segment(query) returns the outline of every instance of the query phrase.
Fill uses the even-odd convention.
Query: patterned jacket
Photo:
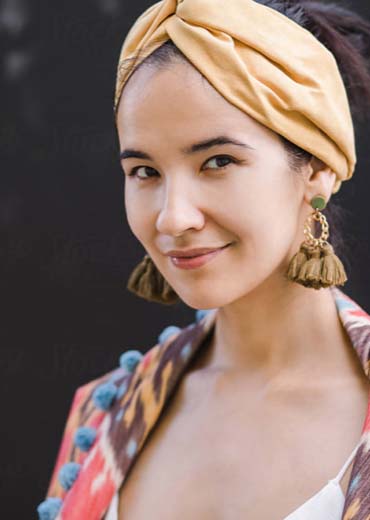
[[[114,494],[118,491],[139,454],[149,433],[155,425],[165,404],[173,392],[177,383],[196,352],[213,331],[217,308],[210,311],[197,311],[195,321],[182,329],[172,326],[165,329],[159,337],[159,341],[143,355],[138,351],[126,351],[121,357],[118,368],[80,387],[76,391],[67,420],[59,452],[45,501],[38,506],[39,517],[43,520],[102,520],[107,511]],[[357,451],[346,496],[342,520],[370,520],[370,400],[362,432],[361,443]],[[366,375],[369,376],[370,316],[355,302],[338,288],[333,286],[332,292],[340,319],[358,355]]]

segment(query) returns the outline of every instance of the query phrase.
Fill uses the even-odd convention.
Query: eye
[[[209,168],[207,169],[214,170],[222,170],[226,168],[230,163],[237,164],[241,162],[235,159],[229,155],[216,155],[207,160],[204,164],[208,164],[212,161],[216,161],[216,167]],[[128,175],[130,177],[137,177],[140,181],[144,181],[149,179],[157,173],[155,169],[148,166],[135,166]],[[146,177],[142,177],[138,175],[139,168],[147,169],[151,173],[155,173]],[[225,160],[227,164],[222,164]],[[202,167],[206,170],[207,168]],[[218,163],[221,162],[221,165]]]
[[[153,176],[151,174],[147,175],[139,175],[138,172],[141,168],[143,168],[145,173],[145,169],[150,170],[152,174],[152,172],[156,172],[157,171],[152,168],[147,166],[139,166],[132,168],[132,169],[128,175],[129,176],[137,177],[138,179],[143,180],[144,180],[149,178]]]
[[[217,155],[207,160],[206,164],[210,163],[215,160],[216,166],[217,167],[212,167],[209,169],[222,169],[229,165],[230,163],[234,163],[235,164],[240,162],[238,161],[232,157],[227,155]]]

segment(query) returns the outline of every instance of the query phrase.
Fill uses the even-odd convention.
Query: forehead
[[[173,135],[195,131],[198,135],[202,133],[209,133],[216,128],[223,132],[236,129],[261,137],[272,136],[273,132],[262,125],[223,98],[211,84],[193,67],[186,63],[173,63],[165,68],[157,69],[152,66],[143,66],[134,73],[125,86],[123,90],[118,109],[117,120],[117,125],[121,140],[133,138],[139,133],[141,137],[147,133],[159,132]]]

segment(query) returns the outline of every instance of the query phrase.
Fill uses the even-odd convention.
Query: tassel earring
[[[161,274],[148,254],[146,254],[141,262],[136,267],[129,277],[127,288],[136,295],[150,301],[170,305],[179,301],[179,297]]]
[[[299,250],[294,256],[290,262],[287,274],[288,279],[309,288],[319,289],[339,285],[343,285],[347,280],[347,276],[343,265],[340,259],[336,256],[332,245],[327,242],[329,235],[329,226],[326,218],[321,212],[326,206],[326,201],[323,196],[319,195],[312,198],[311,205],[314,211],[307,219],[305,225],[304,232],[306,239],[301,245]],[[321,228],[321,237],[315,238],[311,231],[311,225],[313,220],[320,222]]]

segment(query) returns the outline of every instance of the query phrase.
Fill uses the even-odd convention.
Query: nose
[[[184,182],[168,183],[164,192],[162,200],[161,208],[158,215],[156,223],[156,228],[159,233],[174,236],[180,236],[188,230],[192,229],[199,230],[204,226],[204,217],[203,213],[195,202],[194,198],[186,187]]]

